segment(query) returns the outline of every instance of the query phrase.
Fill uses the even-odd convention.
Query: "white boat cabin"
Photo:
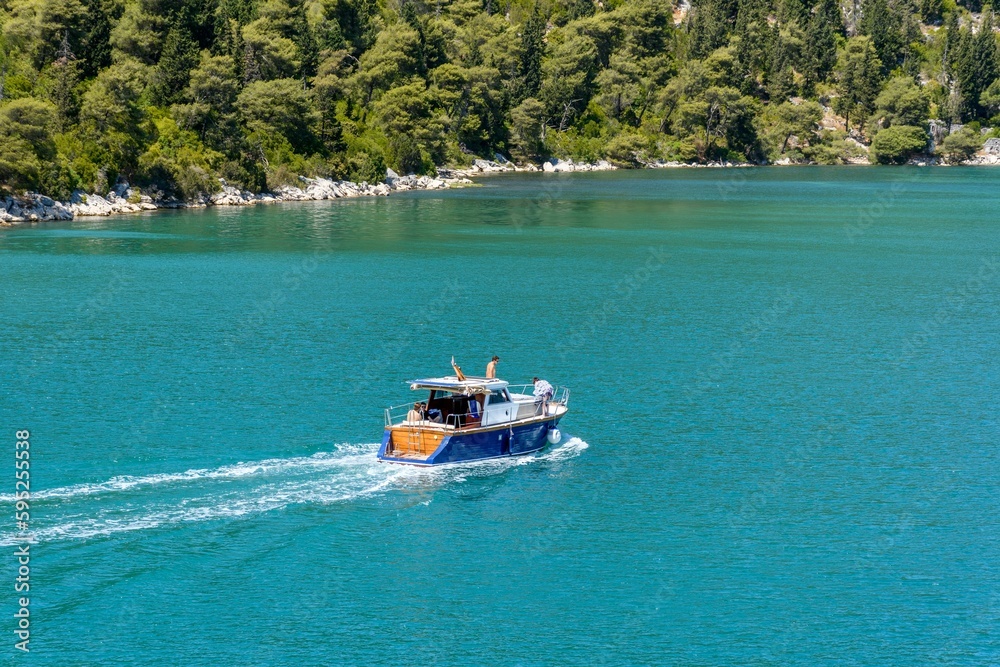
[[[426,390],[430,393],[426,401],[419,401],[426,404],[419,420],[413,419],[413,408],[407,409],[407,418],[397,421],[401,406],[389,409],[393,414],[387,414],[387,426],[396,424],[430,426],[437,424],[458,429],[492,426],[542,416],[544,408],[543,403],[532,394],[532,384],[512,387],[504,380],[473,377],[460,380],[456,377],[439,377],[411,381],[410,388],[415,391]]]

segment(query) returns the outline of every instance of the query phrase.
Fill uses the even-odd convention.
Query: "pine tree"
[[[767,76],[773,47],[776,40],[776,34],[769,24],[768,19],[769,3],[765,0],[741,0],[734,33],[737,40],[736,55],[738,73],[741,77],[740,87],[744,94],[753,95],[759,94],[761,85]]]
[[[86,0],[87,21],[79,51],[79,64],[80,74],[85,78],[91,78],[97,75],[100,69],[108,67],[111,63],[111,47],[109,42],[111,31],[111,25],[110,14],[111,8],[109,0]]]
[[[69,42],[68,34],[64,34],[60,47],[56,54],[56,59],[53,65],[55,77],[55,83],[49,96],[56,109],[56,125],[60,131],[66,131],[77,119],[79,108],[79,97],[77,87],[81,79],[81,67],[79,61],[73,52]]]
[[[520,87],[517,97],[518,102],[527,98],[536,96],[541,86],[542,72],[542,60],[545,48],[544,40],[545,30],[545,20],[537,8],[525,23],[522,29],[519,59],[519,74],[521,78]]]
[[[902,61],[905,44],[903,32],[903,7],[891,7],[886,0],[865,0],[862,6],[862,18],[859,26],[862,34],[869,36],[882,64],[882,70],[885,75],[893,69]]]
[[[768,96],[772,102],[779,103],[795,95],[797,91],[791,65],[785,48],[779,44],[774,50],[774,54],[768,75],[767,86]]]
[[[189,73],[198,64],[198,46],[186,29],[181,20],[176,20],[167,34],[159,62],[158,62],[152,85],[152,94],[163,103],[169,104],[178,100],[180,93],[188,83]]]
[[[881,62],[870,38],[863,36],[851,38],[847,43],[838,60],[836,68],[837,80],[837,95],[833,103],[834,110],[845,117],[845,126],[850,129],[852,116],[859,125],[863,125],[868,115],[874,108],[874,103],[879,91],[881,79],[880,72]]]
[[[572,21],[595,14],[595,6],[593,0],[567,0],[567,18]]]
[[[960,113],[963,117],[976,117],[985,112],[979,100],[981,95],[1000,73],[1000,63],[998,58],[996,42],[992,32],[993,18],[991,9],[987,6],[983,12],[979,32],[961,31],[961,36],[948,59],[949,70],[954,77],[961,100]],[[949,25],[949,38],[952,32]]]
[[[319,53],[320,49],[313,31],[306,15],[306,2],[299,1],[292,3],[293,18],[292,22],[293,40],[298,48],[301,61],[300,72],[300,78],[306,78],[315,76],[319,60]]]
[[[699,0],[693,3],[688,19],[688,31],[690,38],[689,55],[694,58],[703,58],[726,43],[728,27],[727,17],[722,3],[718,0]]]
[[[821,0],[810,16],[807,28],[805,79],[808,88],[827,78],[836,63],[836,45],[838,35],[845,34],[843,19],[837,0]]]

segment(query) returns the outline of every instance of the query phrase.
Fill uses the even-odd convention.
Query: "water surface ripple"
[[[32,431],[32,663],[39,665],[819,665],[986,665],[1000,661],[998,396],[1000,277],[1000,172],[987,169],[777,168],[509,176],[484,180],[482,187],[361,200],[170,212],[0,230],[0,265],[4,275],[0,410],[13,451],[15,428]],[[472,373],[499,353],[501,375],[519,383],[538,375],[573,388],[563,443],[530,458],[425,470],[376,463],[384,406],[408,401],[407,379],[444,372],[452,353]],[[9,516],[0,538],[8,551],[17,536]],[[16,599],[8,586],[0,614],[14,614]],[[2,568],[12,583],[17,564],[9,557]],[[12,473],[0,497],[10,507]]]

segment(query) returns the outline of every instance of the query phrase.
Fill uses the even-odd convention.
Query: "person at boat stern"
[[[541,403],[542,407],[542,414],[546,414],[547,410],[548,402],[554,396],[554,388],[550,383],[535,376],[533,380],[534,389],[533,394],[536,404]]]
[[[486,379],[492,379],[496,378],[496,374],[497,366],[500,360],[499,356],[494,355],[491,360],[488,364],[486,368]]]

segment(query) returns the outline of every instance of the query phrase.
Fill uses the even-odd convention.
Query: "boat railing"
[[[570,388],[563,386],[555,387],[553,396],[549,401],[550,404],[559,404],[564,406],[568,405],[570,394]],[[519,394],[533,397],[534,385],[530,383],[519,385],[508,385],[508,391],[512,394]]]
[[[385,408],[385,424],[386,428],[405,422],[409,411],[413,408],[413,402],[410,402]]]
[[[407,416],[413,405],[412,403],[397,405],[385,409],[385,428],[402,425],[443,426],[458,429],[480,425],[482,417],[480,413],[467,412],[463,413],[451,413],[441,423],[430,420],[423,420],[419,422],[408,422]]]
[[[390,407],[385,409],[385,424],[386,428],[402,425],[415,425],[428,426],[439,425],[450,426],[454,428],[462,428],[471,421],[476,422],[482,417],[477,413],[475,414],[470,412],[449,414],[447,418],[442,422],[438,422],[428,419],[423,420],[419,422],[408,422],[407,417],[409,412],[413,407],[413,403],[407,403]]]
[[[457,429],[480,426],[482,417],[481,410],[476,412],[451,413],[444,420],[443,425]],[[386,428],[407,423],[407,415],[413,407],[413,401],[399,405],[391,406],[384,411]],[[570,392],[569,388],[562,386],[555,388],[553,397],[548,401],[549,406],[556,405],[568,406]],[[524,396],[533,397],[534,385],[529,383],[522,385],[508,385],[508,391],[512,394],[519,394]],[[533,416],[542,416],[542,403],[536,400],[536,408]],[[442,424],[426,420],[420,423],[426,425]]]

